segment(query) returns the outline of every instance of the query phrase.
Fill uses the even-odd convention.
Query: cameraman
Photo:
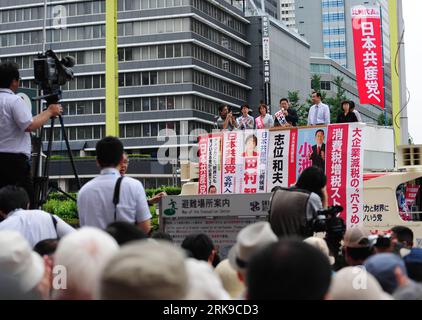
[[[32,117],[31,110],[20,97],[15,94],[18,89],[20,81],[20,77],[17,63],[5,62],[0,64],[0,170],[0,188],[7,185],[15,185],[23,187],[28,193],[32,202],[34,195],[32,181],[30,174],[31,170],[30,166],[31,158],[31,141],[30,132],[39,128],[51,118],[62,114],[62,108],[60,104],[51,104],[47,109],[36,116]]]
[[[217,120],[216,125],[218,129],[223,130],[227,130],[231,131],[239,127],[236,120],[231,110],[228,105],[221,105],[219,108],[219,117]]]
[[[272,197],[270,220],[271,226],[275,234],[279,237],[284,236],[297,235],[306,238],[313,235],[311,228],[311,222],[316,218],[318,210],[325,208],[327,199],[326,192],[326,176],[318,167],[309,167],[302,172],[295,186],[289,189],[285,189],[276,196],[276,190]]]

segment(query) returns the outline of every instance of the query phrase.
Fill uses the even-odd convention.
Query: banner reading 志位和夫
[[[384,87],[383,64],[382,33],[381,35],[381,12],[379,7],[356,6],[351,9],[352,13],[352,21],[354,44],[355,65],[358,90],[361,104],[372,104],[377,105],[384,109]]]
[[[328,205],[341,205],[344,209],[341,215],[349,227],[362,224],[363,196],[363,152],[362,141],[363,125],[356,123],[351,124],[337,124],[308,128],[295,128],[275,130],[261,130],[227,131],[219,135],[205,135],[200,137],[199,142],[200,155],[199,168],[199,194],[207,194],[210,185],[216,185],[217,193],[228,194],[260,193],[269,192],[276,186],[289,187],[295,184],[300,174],[309,166],[317,166],[327,175],[327,181]],[[219,140],[222,147],[221,153],[216,152]]]

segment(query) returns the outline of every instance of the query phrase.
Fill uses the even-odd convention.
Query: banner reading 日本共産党
[[[352,8],[352,19],[354,46],[355,64],[357,85],[361,104],[373,104],[384,108],[384,87],[383,64],[382,38],[381,29],[381,15],[379,7],[356,6]]]

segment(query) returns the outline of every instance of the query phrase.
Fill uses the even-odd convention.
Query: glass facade
[[[323,44],[324,54],[334,60],[342,66],[347,67],[347,51],[345,29],[345,9],[344,0],[322,0],[322,14],[323,36]]]

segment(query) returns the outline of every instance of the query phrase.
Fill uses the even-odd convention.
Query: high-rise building
[[[155,158],[159,147],[166,142],[164,138],[171,129],[179,137],[186,137],[195,129],[212,130],[219,105],[226,104],[237,107],[246,102],[248,92],[251,88],[247,83],[246,74],[250,66],[246,60],[246,50],[250,44],[246,39],[246,28],[249,23],[242,11],[230,5],[230,1],[182,0],[118,0],[119,113],[120,137],[129,153],[148,154]],[[95,143],[105,135],[105,0],[83,1],[71,0],[48,2],[47,12],[46,49],[52,48],[60,56],[70,55],[76,58],[75,79],[63,86],[62,104],[64,108],[64,120],[71,147],[77,153],[82,149],[88,154],[95,150]],[[23,87],[36,88],[33,75],[33,60],[42,49],[44,8],[42,1],[22,0],[2,0],[0,7],[0,60],[15,60],[20,66]],[[54,127],[53,152],[60,154],[66,149],[59,127]],[[43,140],[47,141],[47,131]]]
[[[265,6],[265,12],[271,16],[276,19],[280,19],[280,9],[279,11],[280,5],[280,1],[282,0],[247,0],[249,3],[249,1],[253,1],[255,6],[261,9]]]
[[[311,51],[313,55],[318,56],[324,55],[334,60],[343,67],[347,67],[346,23],[346,17],[344,0],[329,1],[329,0],[316,1],[296,0],[295,9],[296,7],[296,27],[301,35],[305,37],[311,44]]]
[[[390,40],[389,19],[388,0],[374,0],[370,1],[358,0],[325,0],[317,1],[295,0],[295,10],[296,28],[301,36],[305,37],[311,46],[311,55],[315,58],[321,58],[326,57],[330,58],[343,67],[355,74],[354,45],[352,27],[351,8],[358,5],[367,6],[377,6],[381,7],[382,21],[383,47],[385,82],[385,103],[388,114],[391,114],[392,107],[391,84],[391,63]],[[283,20],[283,13],[280,18]],[[348,77],[344,73],[343,77]]]
[[[284,23],[287,27],[297,30],[296,25],[296,19],[295,0],[280,0],[280,18]]]
[[[174,171],[158,162],[160,147],[195,147],[197,132],[191,133],[196,129],[204,129],[209,132],[214,128],[219,105],[226,104],[236,108],[250,101],[251,95],[256,102],[263,98],[262,88],[252,88],[257,78],[262,76],[262,34],[254,19],[254,47],[258,55],[248,54],[253,49],[247,35],[252,22],[245,14],[242,1],[228,0],[118,0],[119,116],[120,136],[128,153],[139,154],[150,158],[131,162],[130,168],[136,168],[136,177],[144,182],[146,188],[172,184]],[[75,56],[74,79],[62,86],[62,100],[65,128],[74,155],[93,156],[96,142],[105,135],[105,24],[106,0],[58,0],[47,2],[46,39],[46,49],[52,49],[60,56]],[[38,53],[42,51],[44,12],[43,1],[23,0],[2,0],[0,6],[0,61],[12,60],[19,63],[23,87],[35,89],[33,63]],[[279,68],[283,67],[284,74],[275,69],[273,76],[276,98],[290,89],[307,90],[304,79],[309,79],[309,46],[304,39],[296,36],[287,28],[272,22],[273,31],[271,50],[279,50],[271,59]],[[66,145],[57,121],[53,131],[53,154],[66,155]],[[71,173],[68,162],[52,164],[50,173],[58,179],[70,179]],[[79,164],[81,179],[88,179],[98,174],[93,160],[85,164]],[[279,14],[279,0],[265,0],[267,12],[273,17]],[[59,182],[62,188],[69,189],[66,185],[74,185],[73,181]],[[172,131],[176,134],[176,140],[167,140]],[[43,136],[45,145],[48,138],[48,129]],[[282,65],[287,59],[296,65]],[[286,76],[283,82],[276,78]]]

